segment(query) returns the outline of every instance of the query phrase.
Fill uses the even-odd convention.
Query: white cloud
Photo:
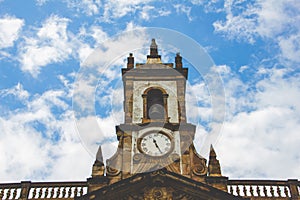
[[[23,85],[20,83],[17,84],[17,85],[11,88],[0,90],[0,96],[4,97],[8,95],[12,95],[17,97],[19,100],[26,101],[28,99],[29,95],[28,91],[27,91],[23,89]]]
[[[83,42],[79,45],[79,47],[77,51],[78,56],[80,63],[84,63],[87,58],[93,53],[95,49],[88,44],[87,44]]]
[[[107,40],[109,37],[107,33],[103,30],[101,26],[93,25],[89,27],[82,26],[79,32],[76,37],[78,38],[78,42],[77,45],[79,48],[78,47],[77,52],[80,62],[80,63],[84,63],[85,60],[94,52],[96,47],[97,47]],[[93,43],[91,44],[90,44],[84,41],[90,41],[92,38]]]
[[[262,8],[257,11],[258,21],[258,25],[256,30],[260,36],[268,38],[272,38],[278,45],[281,52],[280,57],[284,60],[282,61],[300,62],[299,56],[298,56],[300,52],[298,47],[300,35],[300,2],[296,0],[279,0],[281,1],[273,0],[268,1],[259,1],[259,6]]]
[[[233,1],[227,0],[224,4],[224,9],[226,13],[226,20],[224,21],[219,20],[213,23],[216,32],[220,32],[225,34],[229,39],[233,39],[244,40],[244,39],[250,43],[254,43],[256,34],[256,29],[257,23],[256,18],[252,16],[254,12],[255,14],[256,8],[253,6],[248,5],[247,8],[250,10],[237,12],[240,14],[234,14],[233,9],[240,3],[237,1]]]
[[[35,0],[38,6],[42,6],[43,5],[48,1],[50,0]]]
[[[191,3],[195,5],[201,5],[206,1],[204,0],[191,0]]]
[[[150,19],[155,18],[159,16],[165,16],[170,14],[170,11],[160,8],[155,7],[150,5],[151,2],[156,2],[153,0],[113,0],[115,1],[107,0],[64,0],[68,8],[74,9],[77,13],[81,13],[90,16],[96,16],[100,15],[103,20],[107,22],[110,22],[116,19],[118,19],[130,14],[140,13],[141,18],[147,21]],[[39,5],[44,5],[47,0],[36,0]],[[148,12],[151,10],[151,13]]]
[[[256,84],[259,89],[258,93],[256,95],[256,99],[257,104],[256,104],[258,108],[262,108],[272,106],[285,108],[294,110],[300,112],[300,103],[298,100],[300,97],[300,92],[299,75],[296,74],[292,77],[284,78],[290,71],[279,69],[272,69],[270,78],[265,80],[260,81]]]
[[[182,14],[182,13],[186,15],[189,21],[192,21],[193,19],[191,16],[191,9],[193,8],[182,4],[175,4],[174,7],[176,9],[176,13],[178,14]]]
[[[0,60],[4,59],[5,58],[11,58],[12,55],[9,53],[5,51],[0,50]]]
[[[133,13],[140,9],[144,6],[154,0],[116,0],[114,1],[105,1],[104,6],[104,12],[103,16],[104,20],[109,21],[112,19],[115,19],[120,18],[130,13]]]
[[[231,40],[245,41],[254,44],[258,37],[265,39],[270,39],[275,42],[281,52],[281,58],[295,62],[299,62],[299,50],[296,46],[300,36],[300,2],[297,0],[272,0],[266,1],[256,0],[255,2],[237,1],[227,0],[224,4],[223,10],[226,14],[226,20],[218,20],[213,23],[215,30],[215,32],[223,34]]]
[[[300,63],[300,56],[299,58],[300,52],[300,28],[299,30],[299,34],[295,34],[285,37],[283,36],[278,38],[279,47],[280,47],[282,53],[282,57],[284,60],[297,62]],[[297,66],[292,66],[295,67]]]
[[[247,65],[244,65],[239,68],[239,72],[242,73],[249,68]]]
[[[1,151],[0,155],[1,163],[1,168],[0,173],[1,177],[1,181],[11,181],[13,180],[18,181],[21,179],[25,179],[36,176],[40,176],[44,173],[47,174],[47,169],[46,167],[47,163],[50,163],[48,157],[48,147],[37,131],[28,126],[17,121],[7,120],[2,118],[0,119],[1,139],[0,144]]]
[[[19,59],[21,66],[21,70],[28,72],[34,76],[37,76],[39,73],[41,68],[51,63],[61,62],[68,58],[72,51],[72,47],[68,37],[67,28],[69,20],[65,18],[61,18],[55,15],[52,15],[43,23],[42,27],[38,28],[37,29],[36,35],[30,37],[25,37],[25,42],[20,46]]]
[[[196,124],[199,118],[203,121],[208,122],[210,122],[212,116],[211,103],[210,95],[208,89],[204,83],[205,82],[201,82],[192,85],[188,84],[187,86],[186,97],[186,106],[188,121]]]
[[[0,134],[1,138],[0,143],[0,161],[1,163],[0,176],[1,181],[5,181],[36,180],[50,179],[53,180],[81,180],[89,175],[91,165],[93,158],[89,156],[87,152],[83,147],[77,133],[72,113],[66,99],[70,94],[71,90],[49,90],[40,95],[37,94],[33,95],[23,89],[21,84],[18,84],[12,88],[1,90],[0,95],[2,99],[9,95],[14,95],[24,103],[24,107],[19,108],[8,112],[0,117]],[[76,165],[70,165],[76,161]],[[59,112],[54,110],[62,110]],[[77,161],[80,157],[80,162]]]
[[[146,5],[144,6],[143,6],[140,12],[140,15],[141,19],[146,20],[144,21],[149,21],[155,18],[160,17],[167,16],[171,14],[171,11],[169,10],[164,9],[166,8],[158,8],[154,6]]]
[[[97,116],[90,116],[79,118],[76,119],[76,125],[78,132],[79,137],[81,142],[89,153],[95,155],[97,151],[99,145],[105,145],[106,148],[111,148],[111,144],[113,149],[115,148],[114,144],[116,140],[115,126],[120,123],[114,114],[111,114],[107,117],[101,118]],[[111,151],[110,150],[104,149],[103,147],[103,150],[107,151]],[[107,158],[109,157],[104,157]]]
[[[227,108],[225,109],[229,112],[226,112],[226,117],[227,119],[231,119],[231,117],[240,112],[242,112],[246,110],[251,110],[253,107],[253,93],[249,90],[248,90],[250,86],[246,83],[243,82],[237,74],[233,71],[232,71],[230,67],[226,65],[221,65],[223,66],[218,66],[223,81],[225,92],[226,100],[225,100]],[[244,66],[240,67],[243,68]]]
[[[151,14],[149,13],[153,12],[154,9],[155,11],[155,7],[153,6],[144,6],[142,9],[142,10],[140,14],[141,18],[147,21],[149,21],[150,17],[151,19]]]
[[[230,67],[226,65],[222,65],[218,66],[215,66],[211,69],[222,76],[222,80],[220,80],[215,77],[205,76],[206,83],[192,85],[191,90],[196,94],[196,98],[190,95],[187,89],[187,108],[188,118],[191,118],[195,124],[195,119],[199,118],[197,122],[199,134],[196,138],[197,145],[196,146],[201,155],[206,156],[208,155],[210,144],[216,145],[222,132],[222,126],[224,122],[232,120],[233,116],[248,109],[252,106],[250,98],[252,94],[247,94],[247,85],[242,82],[235,73],[231,71]],[[209,89],[218,91],[225,90],[225,95],[224,96],[219,93],[210,93]],[[225,88],[219,88],[220,83],[216,84],[215,81],[223,81],[221,84]],[[198,105],[194,103],[198,100]],[[226,106],[225,109],[222,105]],[[192,98],[192,101],[188,100]]]
[[[96,45],[100,45],[98,44],[102,43],[109,38],[109,37],[106,32],[105,33],[102,29],[102,27],[98,26],[92,26],[91,28],[90,26],[90,31],[89,31],[91,35],[94,39],[96,42],[95,46]]]
[[[102,5],[101,0],[64,0],[69,8],[74,8],[78,11],[76,12],[84,12],[82,13],[89,15],[87,16],[91,16],[99,13],[99,10]]]
[[[285,33],[289,34],[294,31],[300,31],[300,25],[299,21],[300,17],[300,2],[296,0],[270,0],[268,1],[258,1],[258,6],[261,8],[256,10],[256,13],[251,13],[257,15],[258,21],[258,26],[256,30],[260,35],[268,37],[273,37]]]
[[[97,85],[105,90],[109,89],[106,87],[113,81],[121,78],[120,67],[125,67],[124,58],[128,55],[129,51],[136,51],[136,49],[139,49],[149,42],[147,38],[141,29],[140,31],[133,31],[125,32],[121,35],[115,38],[112,38],[103,43],[82,63],[80,73],[78,74],[78,78],[75,84],[76,87],[74,92],[73,101],[76,109],[79,113],[76,114],[84,114],[80,112],[86,113],[94,110],[94,105],[92,102],[95,97],[95,92]],[[137,56],[141,53],[138,52],[135,56],[139,57]],[[96,82],[99,81],[99,84]]]
[[[251,85],[248,83],[243,83],[237,74],[232,71],[229,66],[216,66],[218,72],[222,75],[226,97],[226,110],[227,114],[219,140],[217,137],[209,139],[209,131],[203,126],[198,126],[195,141],[195,145],[198,151],[205,157],[207,152],[205,148],[211,144],[205,144],[209,142],[214,144],[224,175],[233,178],[262,178],[283,179],[297,177],[299,176],[300,156],[298,149],[300,141],[300,137],[298,133],[300,117],[300,92],[299,75],[289,76],[290,71],[286,69],[265,69],[265,79],[258,80]],[[196,112],[202,106],[193,105],[187,99],[187,108],[193,108],[187,110],[189,116]],[[201,92],[205,85],[195,85],[191,87],[201,96],[205,96],[205,93]],[[202,113],[195,113],[201,118],[203,118]],[[214,127],[214,123],[208,123],[209,126]],[[203,115],[209,115],[209,112],[204,112]],[[262,71],[257,71],[259,77]],[[210,111],[208,107],[203,111]],[[250,90],[250,86],[256,88]],[[189,97],[189,92],[186,96]]]
[[[43,23],[41,27],[33,28],[34,32],[30,35],[24,36],[24,42],[19,45],[19,52],[18,59],[21,64],[21,70],[28,72],[34,77],[37,77],[41,69],[49,64],[62,62],[70,58],[78,59],[80,64],[83,66],[87,66],[91,62],[95,64],[94,62],[99,62],[103,64],[108,64],[105,62],[110,62],[126,52],[127,47],[133,47],[141,48],[134,43],[140,43],[144,34],[137,36],[132,30],[139,27],[131,22],[127,24],[127,25],[124,31],[129,33],[125,36],[125,35],[118,41],[108,40],[111,39],[101,26],[96,25],[88,26],[89,27],[82,26],[77,34],[73,33],[68,30],[69,19],[63,18],[56,15],[52,15]],[[117,64],[124,65],[123,60],[119,59]],[[101,70],[104,66],[97,63]],[[105,74],[114,77],[114,73]],[[116,69],[109,71],[111,72],[115,72]]]
[[[16,41],[19,37],[21,30],[24,24],[24,20],[11,16],[10,16],[7,15],[2,18],[0,18],[0,49],[10,47],[14,45],[14,41]]]
[[[221,139],[218,146],[219,158],[227,176],[238,178],[260,178],[285,179],[288,177],[299,177],[299,163],[300,165],[298,146],[300,139],[299,135],[297,131],[300,127],[298,122],[300,118],[298,113],[293,110],[280,107],[267,107],[248,113],[242,112],[237,115],[230,121],[225,123]]]
[[[225,175],[234,178],[262,178],[285,179],[299,176],[300,156],[298,149],[300,138],[298,133],[300,117],[300,104],[298,100],[300,97],[300,89],[299,78],[297,75],[293,77],[286,76],[290,71],[282,69],[270,69],[268,72],[269,76],[259,81],[255,84],[256,92],[249,92],[249,86],[241,81],[230,70],[227,74],[223,74],[227,106],[227,118],[224,124],[221,137],[216,147],[217,152]]]

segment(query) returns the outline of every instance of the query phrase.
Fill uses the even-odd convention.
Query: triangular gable
[[[239,199],[243,199],[235,196],[221,190],[215,188],[204,183],[198,182],[178,174],[163,169],[147,173],[137,174],[131,177],[120,181],[87,194],[79,198],[83,200],[88,199],[130,199],[165,199],[169,198],[176,199],[190,199],[205,200],[209,199],[214,200],[220,199],[224,200]]]

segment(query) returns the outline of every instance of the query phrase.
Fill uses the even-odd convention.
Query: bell
[[[164,117],[164,107],[162,105],[158,104],[155,104],[151,106],[149,110],[149,115],[150,119],[163,119]]]

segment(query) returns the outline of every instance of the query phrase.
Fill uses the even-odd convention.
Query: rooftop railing
[[[73,199],[76,197],[81,196],[87,193],[87,181],[79,182],[35,182],[25,181],[27,182],[15,183],[0,183],[0,199],[57,199]]]
[[[81,196],[87,193],[88,186],[86,181],[70,182],[34,182],[27,181],[19,183],[0,183],[0,199],[45,199],[73,199],[77,197]],[[281,199],[300,200],[300,181],[292,179],[286,181],[266,180],[228,180],[227,188],[229,193],[236,196],[245,197],[255,200],[256,199]]]
[[[227,184],[228,192],[236,196],[245,197],[247,197],[251,199],[289,199],[296,200],[300,199],[299,193],[300,189],[300,181],[292,179],[290,179],[286,181],[266,180],[228,180],[228,186]]]

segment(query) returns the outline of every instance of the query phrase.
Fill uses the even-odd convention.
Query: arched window
[[[165,113],[164,109],[163,96],[161,91],[157,89],[153,89],[149,91],[148,90],[147,97],[147,118],[150,119],[164,119],[164,113]]]
[[[149,121],[147,120],[154,121],[159,121],[163,120],[164,121],[168,119],[167,114],[167,100],[168,94],[164,94],[162,90],[155,88],[151,88],[145,92],[143,96],[144,100],[144,121]]]

